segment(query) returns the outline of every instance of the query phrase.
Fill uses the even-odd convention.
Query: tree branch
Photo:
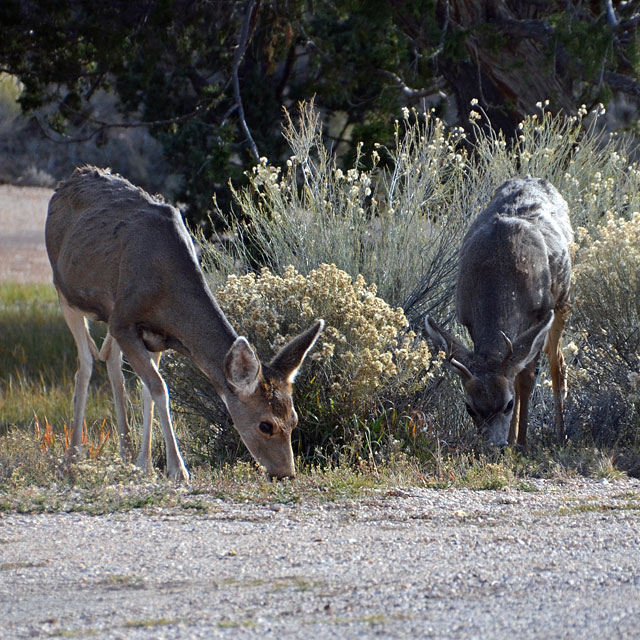
[[[545,42],[551,37],[553,30],[547,21],[538,19],[521,20],[504,18],[500,18],[493,21],[503,34],[514,38],[529,39]]]
[[[238,74],[239,67],[245,53],[249,38],[250,27],[256,4],[256,0],[247,0],[246,5],[246,11],[241,33],[240,41],[235,51],[232,67],[232,82],[239,119],[241,127],[244,132],[248,142],[254,161],[258,163],[260,156],[257,147],[247,124],[241,95]]]
[[[612,89],[640,98],[640,84],[630,77],[614,72],[605,71],[603,75],[604,80]]]
[[[407,99],[414,99],[430,95],[441,88],[436,81],[436,86],[418,89],[412,88],[406,85],[402,78],[395,73],[384,70],[380,70],[380,73],[394,82],[401,90],[404,95]]]
[[[615,28],[618,24],[618,21],[615,15],[612,0],[605,0],[605,5],[607,17],[607,20],[611,28]]]
[[[153,121],[125,122],[118,123],[108,122],[92,118],[86,118],[86,122],[99,127],[85,136],[77,137],[64,136],[53,131],[45,122],[41,116],[35,114],[34,119],[37,123],[43,134],[46,138],[55,142],[67,144],[74,143],[86,142],[92,139],[108,129],[119,128],[125,129],[136,128],[148,128],[156,126],[161,126],[183,122],[187,121],[195,117],[205,110],[200,104],[196,109],[189,113],[173,118]]]

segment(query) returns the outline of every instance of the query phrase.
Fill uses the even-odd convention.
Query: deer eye
[[[506,406],[504,410],[504,414],[507,414],[513,409],[514,403],[513,399],[510,399]]]
[[[259,430],[263,433],[267,435],[272,435],[273,433],[274,428],[272,423],[266,422],[261,422],[259,425]]]

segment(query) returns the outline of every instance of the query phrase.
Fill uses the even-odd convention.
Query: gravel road
[[[137,510],[99,517],[76,514],[21,515],[8,513],[0,518],[0,638],[20,638],[53,636],[105,638],[365,638],[639,638],[640,629],[640,482],[577,479],[566,482],[531,480],[533,491],[403,490],[335,503],[307,503],[294,505],[237,503],[210,498],[206,515],[166,509]]]
[[[7,280],[24,283],[31,282],[51,282],[52,278],[50,265],[47,257],[44,240],[44,228],[47,212],[48,202],[53,192],[51,189],[8,185],[0,185],[0,281]]]

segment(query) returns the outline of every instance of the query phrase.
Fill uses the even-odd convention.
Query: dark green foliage
[[[420,0],[413,2],[305,0],[233,0],[202,2],[187,0],[68,0],[6,0],[0,4],[0,68],[19,77],[25,86],[20,101],[26,113],[37,112],[48,134],[101,141],[112,125],[146,126],[163,145],[165,171],[173,176],[168,196],[185,204],[187,216],[197,223],[215,212],[210,197],[216,193],[222,210],[227,210],[223,186],[231,176],[236,182],[256,159],[244,126],[250,131],[259,155],[279,162],[287,151],[280,136],[281,108],[314,97],[328,119],[338,112],[344,123],[339,142],[347,165],[352,162],[357,141],[386,143],[387,122],[398,117],[400,107],[435,108],[451,124],[465,124],[470,99],[477,98],[496,128],[512,134],[523,115],[534,112],[536,102],[550,97],[552,110],[571,112],[622,91],[637,99],[640,89],[636,79],[640,56],[634,3],[614,3],[617,25],[609,24],[603,3],[539,3],[444,0]],[[94,98],[101,92],[116,95],[120,113],[97,114]],[[245,120],[233,86],[236,70]]]

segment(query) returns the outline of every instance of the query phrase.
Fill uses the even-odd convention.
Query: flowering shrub
[[[640,445],[640,403],[638,382],[640,378],[640,213],[634,212],[630,219],[623,219],[608,211],[603,222],[589,233],[584,227],[578,231],[578,246],[574,271],[575,304],[573,321],[578,351],[575,364],[575,391],[580,400],[582,417],[597,440],[616,443],[633,441]]]
[[[376,295],[376,285],[367,285],[362,275],[353,279],[334,265],[322,264],[305,277],[289,266],[280,277],[264,267],[259,274],[251,273],[241,276],[231,275],[215,294],[226,315],[239,332],[247,336],[265,362],[293,337],[319,318],[324,318],[326,326],[295,381],[295,403],[302,422],[298,432],[302,453],[313,453],[316,448],[332,442],[337,448],[357,437],[357,429],[389,406],[400,406],[408,398],[423,390],[434,374],[428,345],[410,330],[402,309],[394,309]],[[198,392],[206,395],[208,385],[195,376],[184,387],[201,387]]]
[[[282,167],[274,165],[265,157],[248,173],[249,187],[233,191],[237,216],[231,250],[247,270],[259,263],[280,274],[291,264],[304,275],[322,263],[331,263],[355,277],[360,274],[369,282],[375,283],[382,298],[394,306],[403,304],[431,265],[440,272],[444,263],[451,264],[465,221],[467,191],[461,191],[468,168],[467,154],[459,148],[463,133],[459,130],[448,130],[444,123],[429,112],[420,116],[407,110],[403,118],[395,123],[393,148],[378,146],[366,153],[360,145],[352,167],[339,168],[337,159],[324,146],[320,116],[312,104],[301,106],[299,121],[295,124],[287,112],[283,133],[293,153]],[[444,225],[433,225],[435,214],[447,219]],[[449,269],[445,284],[453,284],[453,269]],[[445,278],[433,279],[437,287]]]
[[[273,354],[290,339],[320,317],[326,321],[326,327],[310,357],[312,364],[305,364],[307,378],[325,378],[329,385],[322,393],[331,397],[332,403],[348,413],[371,410],[382,396],[389,393],[407,395],[424,386],[431,376],[430,365],[431,356],[426,342],[417,338],[414,332],[408,330],[406,317],[400,308],[394,309],[376,295],[376,285],[367,285],[360,274],[354,279],[334,265],[322,264],[305,278],[292,267],[285,268],[283,276],[277,276],[264,267],[259,275],[229,276],[227,284],[217,292],[218,299],[233,325],[246,332],[261,354]]]
[[[631,357],[630,366],[640,364],[637,360],[640,339],[640,213],[634,212],[629,220],[617,217],[608,211],[603,222],[590,235],[583,229],[579,229],[579,237],[582,241],[577,257],[574,273],[576,296],[575,304],[580,313],[584,329],[594,335],[605,335],[613,348],[626,357]]]

